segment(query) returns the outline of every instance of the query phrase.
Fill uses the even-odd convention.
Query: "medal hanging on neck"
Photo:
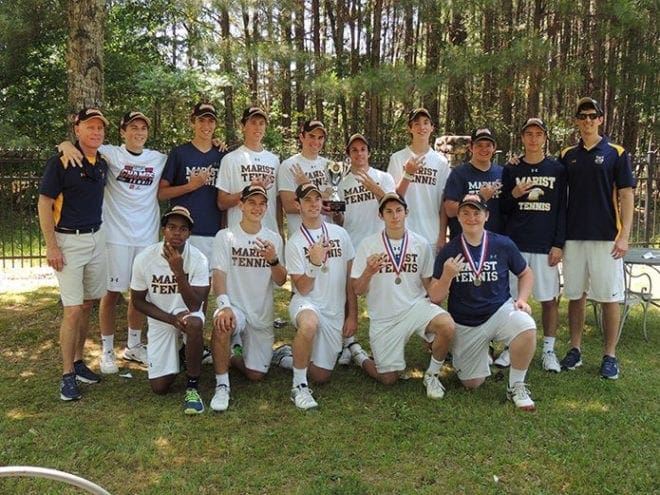
[[[488,236],[485,230],[482,236],[481,249],[478,265],[476,265],[471,255],[468,244],[463,234],[461,234],[461,243],[463,254],[469,265],[474,275],[474,279],[473,281],[474,285],[478,287],[482,284],[481,274],[485,265],[484,263],[488,253]]]
[[[396,275],[395,282],[396,285],[400,285],[402,281],[400,274],[403,272],[403,265],[407,251],[408,245],[408,236],[407,231],[405,231],[402,239],[401,249],[397,256],[395,253],[390,241],[384,230],[382,233],[382,237],[386,252],[389,259],[393,266],[394,271]]]
[[[301,224],[300,230],[307,241],[310,248],[315,242],[309,230],[305,226]],[[329,270],[329,267],[327,266],[327,262],[329,255],[329,251],[327,251],[324,256],[322,263],[321,271],[326,274]],[[322,236],[325,242],[329,242],[329,236],[326,224],[323,221],[321,224]]]

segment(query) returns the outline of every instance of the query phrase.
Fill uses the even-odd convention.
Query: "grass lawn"
[[[658,397],[660,313],[652,311],[649,317],[650,342],[642,339],[641,313],[633,309],[618,348],[622,375],[616,382],[598,378],[603,339],[588,314],[581,370],[554,375],[541,372],[538,353],[528,380],[539,410],[533,414],[515,411],[505,400],[506,381],[491,379],[477,392],[462,391],[450,367],[443,370],[448,393],[442,401],[427,400],[420,378],[429,360],[418,338],[408,345],[408,362],[413,378],[388,388],[375,383],[355,367],[337,369],[331,384],[314,388],[320,410],[302,413],[289,400],[291,373],[276,367],[264,383],[253,384],[232,373],[232,399],[228,413],[185,417],[182,412],[183,380],[179,380],[173,393],[163,397],[150,393],[143,368],[125,363],[120,372],[131,371],[133,379],[110,375],[99,385],[82,385],[83,400],[72,403],[60,402],[58,386],[60,371],[58,332],[61,315],[56,288],[47,287],[29,291],[0,294],[0,328],[1,464],[51,467],[84,476],[115,494],[623,494],[660,494]],[[83,493],[54,481],[0,478],[0,494]],[[96,315],[87,348],[88,362],[97,370],[100,350]],[[212,367],[204,367],[201,390],[207,406],[214,390]],[[563,301],[558,355],[567,351],[566,305]],[[287,292],[278,292],[278,315],[286,318]],[[294,332],[289,326],[276,332],[276,340],[290,342]],[[367,344],[366,318],[362,318],[359,339]],[[125,330],[117,334],[116,348],[124,345]]]

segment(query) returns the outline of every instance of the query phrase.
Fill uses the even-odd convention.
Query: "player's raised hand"
[[[179,274],[183,272],[183,259],[182,254],[175,248],[171,246],[169,242],[164,242],[162,256],[165,258],[169,265],[171,270],[176,274]]]
[[[299,185],[311,182],[309,178],[303,171],[301,166],[297,162],[290,167],[295,183]]]
[[[267,174],[261,174],[260,176],[255,178],[251,180],[251,185],[255,186],[262,187],[267,190],[271,188],[274,182],[274,176]]]
[[[517,199],[529,193],[529,190],[534,187],[534,183],[530,180],[526,180],[518,183],[512,190],[512,196]]]
[[[451,278],[455,277],[461,270],[464,265],[465,260],[462,254],[458,254],[457,256],[448,258],[444,263],[443,268],[443,273],[447,272],[446,273],[451,276]]]
[[[275,245],[270,241],[265,239],[257,238],[256,245],[259,250],[260,256],[267,261],[274,260],[277,256]]]
[[[366,271],[371,274],[378,273],[385,264],[388,256],[384,253],[378,253],[370,255],[367,259]]]
[[[414,155],[405,162],[404,167],[404,172],[408,174],[414,175],[417,171],[425,165],[425,161],[426,157],[424,153],[424,155]]]
[[[193,172],[190,176],[188,180],[189,184],[191,184],[195,190],[207,184],[208,179],[210,175],[210,165],[209,167],[198,169]]]
[[[311,245],[309,249],[309,258],[311,263],[317,266],[322,265],[325,260],[330,248],[330,245],[324,234],[322,235],[317,242]]]

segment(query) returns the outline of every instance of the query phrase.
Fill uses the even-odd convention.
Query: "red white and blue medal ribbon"
[[[485,230],[482,237],[480,258],[478,265],[475,265],[474,259],[472,257],[467,243],[463,234],[461,234],[461,244],[463,253],[474,275],[474,280],[473,282],[476,287],[482,284],[481,273],[484,267],[484,263],[488,253],[488,236]]]
[[[310,248],[316,242],[313,237],[311,233],[305,226],[301,224],[300,230],[303,236],[307,241]],[[325,222],[322,222],[321,227],[322,235],[325,240],[325,242],[329,242],[329,234]],[[322,266],[321,271],[327,274],[328,270],[327,261],[329,255],[329,251],[325,253],[324,258],[322,262]]]
[[[394,271],[396,275],[395,284],[398,285],[402,282],[400,275],[403,271],[403,266],[408,247],[408,235],[406,230],[403,235],[401,249],[398,255],[395,253],[390,241],[383,229],[382,234],[381,233],[386,252],[393,266]]]

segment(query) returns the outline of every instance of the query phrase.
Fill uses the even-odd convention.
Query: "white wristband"
[[[221,310],[231,305],[229,298],[226,294],[222,294],[216,297],[216,303],[218,310]],[[215,317],[215,312],[214,315]]]
[[[414,174],[408,173],[409,172],[404,172],[403,177],[405,179],[412,182],[414,179]]]
[[[308,262],[305,271],[305,275],[309,278],[310,278],[314,279],[317,275],[320,267],[315,265],[310,262]]]

